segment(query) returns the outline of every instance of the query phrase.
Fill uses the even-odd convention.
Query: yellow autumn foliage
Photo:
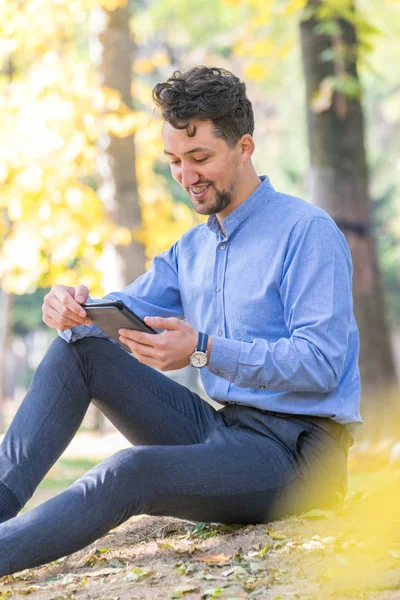
[[[138,79],[133,84],[133,92],[144,110],[133,112],[123,101],[118,91],[98,87],[89,59],[81,52],[82,32],[88,32],[87,23],[90,10],[99,6],[110,12],[126,4],[126,0],[72,0],[66,3],[55,0],[26,0],[22,11],[17,0],[0,1],[0,70],[0,247],[0,283],[8,292],[21,293],[61,281],[72,286],[84,280],[94,295],[102,295],[101,259],[103,248],[110,240],[115,244],[129,244],[135,238],[144,242],[148,260],[171,244],[184,231],[197,222],[188,206],[177,206],[166,190],[164,179],[154,173],[155,164],[162,153],[160,120],[153,112],[151,88]],[[124,227],[116,228],[106,218],[103,206],[95,190],[99,184],[96,168],[99,141],[105,133],[120,137],[135,134],[137,150],[136,170],[143,217],[143,227],[137,233]],[[168,60],[164,53],[158,52],[148,61],[152,70],[165,65]],[[133,69],[140,73],[140,63],[134,62]]]

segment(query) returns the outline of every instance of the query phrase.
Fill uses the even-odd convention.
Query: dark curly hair
[[[235,146],[238,140],[245,134],[253,135],[254,127],[254,118],[252,105],[246,94],[246,85],[228,70],[214,67],[198,66],[186,72],[177,71],[165,82],[159,83],[154,87],[152,95],[157,106],[161,108],[163,118],[176,129],[188,129],[188,136],[194,136],[196,132],[196,127],[190,123],[190,119],[208,120],[212,121],[216,136],[224,139],[231,147]]]

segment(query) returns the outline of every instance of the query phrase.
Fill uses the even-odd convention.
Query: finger
[[[159,337],[143,332],[131,329],[125,329],[123,328],[119,330],[119,334],[135,342],[152,347],[157,346],[157,339],[154,338]]]
[[[146,324],[154,328],[159,329],[176,330],[181,326],[182,322],[180,319],[173,317],[166,318],[158,317],[145,317],[144,320]]]
[[[82,316],[82,311],[84,311],[78,302],[74,299],[69,290],[62,286],[59,288],[55,287],[52,296],[56,298],[59,302],[65,306],[73,313],[79,316]]]
[[[74,296],[76,301],[81,304],[82,303],[86,302],[87,299],[89,294],[89,291],[87,287],[83,285],[79,285],[75,288],[75,292]]]
[[[124,344],[129,347],[133,355],[138,359],[143,358],[147,358],[156,359],[158,358],[156,350],[149,346],[145,346],[142,344],[136,343],[130,339],[124,336],[120,336],[120,342]]]
[[[51,327],[55,327],[58,329],[65,329],[82,324],[68,318],[66,318],[61,315],[53,308],[44,304],[43,309],[43,320],[45,324]]]
[[[54,310],[58,313],[60,319],[67,320],[75,326],[84,324],[86,317],[86,312],[81,307],[79,310],[79,314],[72,312],[70,308],[59,300],[54,295],[46,301],[44,306],[48,306]]]

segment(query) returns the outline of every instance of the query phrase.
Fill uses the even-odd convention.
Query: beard
[[[211,215],[219,213],[223,210],[232,202],[233,196],[233,187],[229,190],[224,190],[220,191],[215,189],[215,196],[213,202],[210,204],[200,202],[196,205],[193,205],[194,209],[200,214],[205,215]]]

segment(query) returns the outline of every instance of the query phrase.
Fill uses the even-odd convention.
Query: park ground
[[[182,520],[141,515],[133,518],[86,549],[48,565],[3,578],[0,582],[0,598],[43,600],[101,599],[116,600],[187,598],[207,600],[217,598],[229,600],[258,598],[272,600],[347,600],[359,598],[370,600],[399,600],[400,593],[400,462],[396,453],[396,446],[388,441],[373,445],[357,445],[351,450],[350,461],[349,493],[342,507],[336,511],[317,511],[263,525],[229,525],[196,523]],[[108,439],[82,434],[52,470],[31,501],[30,507],[62,490],[107,453],[127,444],[120,438],[110,435]]]

